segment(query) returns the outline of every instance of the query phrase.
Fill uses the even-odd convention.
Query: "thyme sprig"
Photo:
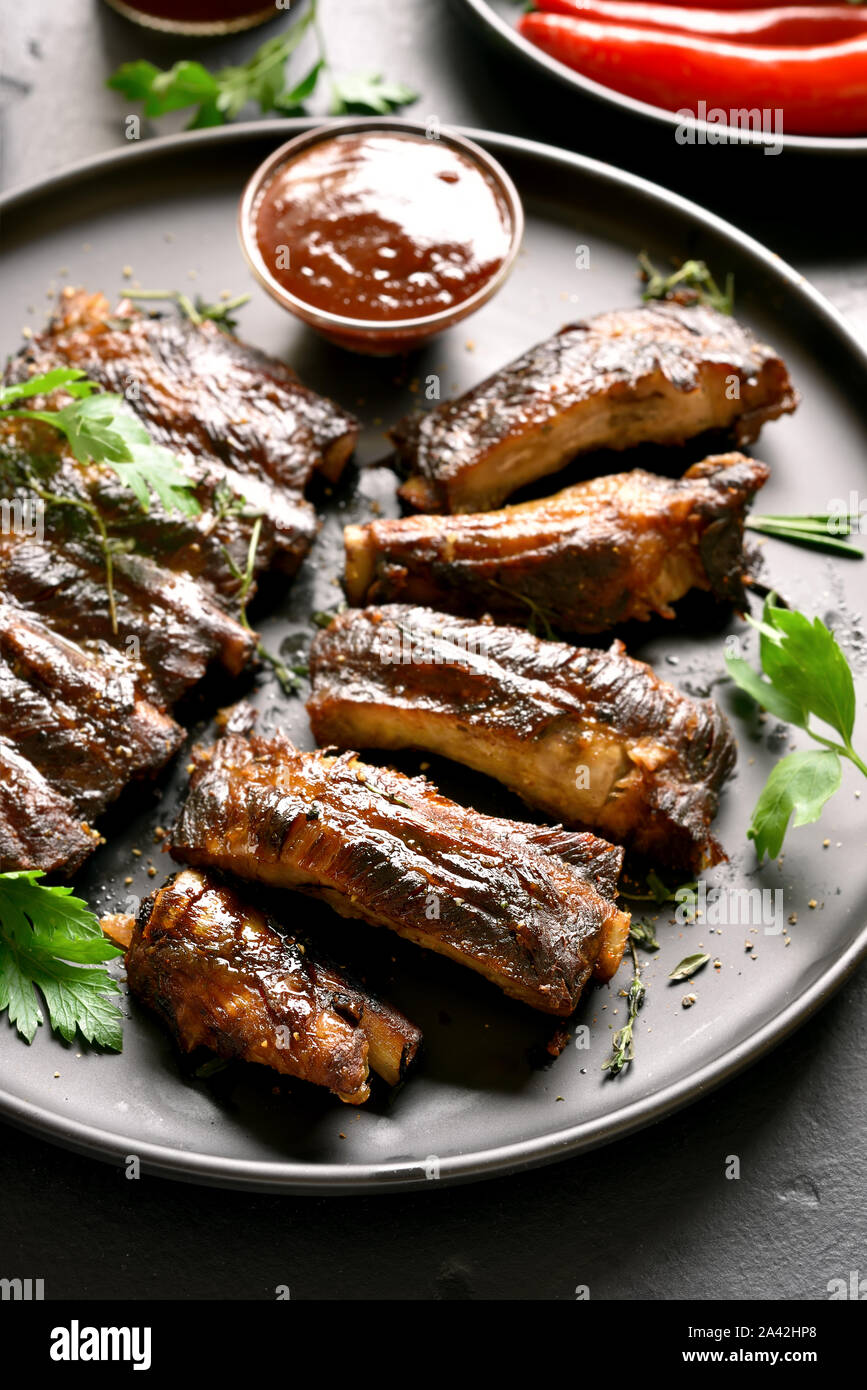
[[[223,546],[223,553],[232,574],[240,585],[236,596],[239,606],[239,618],[245,629],[256,636],[256,653],[260,660],[271,667],[284,693],[290,696],[298,694],[301,688],[301,677],[307,676],[307,667],[300,663],[289,668],[279,656],[268,649],[252,628],[247,611],[247,607],[255,574],[256,558],[260,541],[263,517],[257,514],[251,533],[244,570],[240,569],[227,547]]]
[[[629,943],[633,961],[634,975],[628,989],[619,993],[627,999],[628,1017],[626,1024],[613,1035],[611,1056],[603,1063],[602,1069],[609,1071],[612,1076],[620,1073],[624,1067],[633,1061],[635,1053],[634,1029],[636,1021],[646,995],[646,988],[641,977],[641,972],[634,943],[630,937]]]
[[[638,258],[641,276],[644,281],[643,301],[688,298],[689,301],[706,305],[730,316],[734,308],[734,278],[731,273],[727,273],[724,290],[720,289],[705,261],[696,259],[687,259],[674,271],[667,275],[658,270],[650,260],[646,252],[642,251]]]

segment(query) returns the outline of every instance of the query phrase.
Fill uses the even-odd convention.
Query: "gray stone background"
[[[399,1196],[316,1198],[254,1196],[147,1179],[130,1184],[119,1170],[65,1152],[4,1126],[0,1127],[0,1272],[45,1276],[47,1298],[273,1298],[276,1284],[290,1284],[293,1299],[571,1299],[577,1284],[589,1284],[592,1299],[825,1299],[828,1280],[866,1267],[863,1163],[867,1112],[864,1077],[867,972],[863,968],[809,1024],[746,1074],[677,1116],[602,1151],[535,1172],[478,1185]],[[332,63],[346,70],[369,68],[407,82],[423,95],[417,111],[454,123],[500,130],[564,145],[629,168],[711,206],[795,264],[867,338],[867,255],[862,211],[867,160],[764,158],[756,151],[678,148],[670,135],[581,103],[487,45],[458,4],[439,0],[321,0]],[[227,40],[181,42],[135,29],[96,0],[6,0],[2,7],[3,186],[25,183],[123,141],[123,104],[103,80],[121,61],[144,56],[163,66],[184,55],[216,65],[243,60],[278,25]],[[724,1180],[725,1155],[741,1156],[741,1181]]]

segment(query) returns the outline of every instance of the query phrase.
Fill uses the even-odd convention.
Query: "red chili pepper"
[[[867,32],[867,8],[848,4],[808,5],[740,11],[690,8],[686,4],[668,3],[648,3],[644,0],[537,0],[537,8],[543,12],[556,13],[594,22],[623,24],[670,32],[679,32],[705,38],[722,38],[730,41],[787,46],[833,43]]]
[[[710,9],[727,11],[749,11],[769,8],[769,0],[657,0],[657,3],[693,9]],[[827,8],[840,6],[841,0],[785,0],[785,7],[808,8],[818,7]],[[867,0],[846,0],[845,8],[855,11],[867,12]],[[539,0],[535,8],[546,11],[559,11],[557,5]]]
[[[518,22],[521,33],[555,58],[589,78],[632,97],[665,109],[698,111],[700,101],[710,108],[770,111],[783,110],[783,133],[852,135],[867,133],[867,35],[837,43],[800,48],[762,47],[617,25],[605,25],[557,15],[536,12],[523,15]]]

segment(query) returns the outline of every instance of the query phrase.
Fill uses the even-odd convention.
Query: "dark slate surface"
[[[827,1282],[864,1266],[863,1151],[867,1118],[863,1082],[867,973],[863,969],[822,1012],[776,1052],[715,1095],[634,1138],[571,1162],[483,1185],[392,1197],[326,1199],[258,1196],[183,1186],[148,1177],[133,1183],[111,1167],[74,1156],[3,1126],[0,1150],[0,1276],[44,1277],[48,1298],[273,1298],[277,1284],[290,1286],[293,1298],[571,1299],[577,1285],[589,1285],[592,1299],[825,1298]],[[852,196],[864,177],[864,164],[718,149],[689,150],[548,87],[486,46],[455,5],[418,0],[329,0],[322,7],[335,66],[380,69],[414,85],[423,95],[413,114],[549,140],[621,164],[702,201],[760,238],[802,270],[867,338],[867,259]],[[101,84],[118,62],[141,55],[163,65],[184,53],[217,64],[242,60],[267,32],[206,45],[180,44],[136,31],[96,0],[33,0],[4,8],[4,185],[25,182],[123,141],[124,104]],[[740,1157],[740,1181],[724,1177],[729,1155]]]

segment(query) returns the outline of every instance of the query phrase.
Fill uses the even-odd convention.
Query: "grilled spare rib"
[[[85,819],[97,817],[132,777],[152,775],[163,766],[180,745],[184,732],[171,718],[138,695],[135,679],[128,666],[118,655],[95,657],[57,634],[13,603],[0,599],[0,731],[22,757],[32,764],[54,789],[71,800]]]
[[[408,504],[422,511],[468,512],[498,507],[515,489],[561,468],[571,457],[601,448],[621,450],[641,443],[679,444],[711,429],[731,431],[738,446],[753,442],[764,422],[796,409],[798,398],[781,358],[731,318],[707,307],[656,303],[607,313],[563,329],[459,398],[408,418],[392,431],[398,461],[411,475],[399,491]]]
[[[716,597],[744,607],[745,561],[742,548],[744,515],[753,493],[767,481],[768,467],[741,454],[715,456],[693,466],[677,481],[641,471],[603,477],[573,486],[547,499],[461,517],[419,516],[381,520],[345,527],[346,592],[352,605],[395,600],[430,605],[472,617],[488,612],[522,622],[535,615],[568,630],[587,633],[605,631],[624,620],[674,616],[671,604],[693,588],[711,591]]]
[[[48,329],[32,339],[6,369],[5,380],[18,381],[63,365],[81,369],[106,389],[124,394],[155,442],[172,450],[195,486],[200,515],[184,519],[153,506],[146,517],[123,485],[107,469],[81,470],[58,451],[54,431],[23,429],[23,447],[31,454],[53,447],[59,456],[49,471],[52,492],[85,489],[115,529],[135,536],[137,548],[170,567],[202,579],[222,595],[236,594],[256,518],[261,520],[256,572],[273,564],[293,574],[316,536],[316,517],[303,492],[316,471],[333,481],[338,477],[357,439],[357,420],[302,385],[287,366],[219,329],[212,321],[195,325],[178,315],[152,316],[139,313],[127,300],[113,314],[104,295],[67,290]]]
[[[30,375],[61,364],[82,369],[107,390],[125,394],[154,441],[180,454],[187,452],[252,476],[265,475],[281,487],[303,489],[316,469],[335,482],[352,452],[358,433],[358,422],[340,407],[303,386],[289,367],[207,321],[196,326],[180,314],[151,315],[141,313],[127,300],[113,312],[104,294],[64,290],[56,315],[46,331],[33,337],[19,360]],[[131,381],[139,388],[134,392],[127,390]]]
[[[317,742],[344,748],[418,748],[441,754],[498,779],[547,816],[592,828],[663,865],[694,872],[725,857],[708,830],[718,808],[719,792],[735,761],[735,741],[725,716],[711,700],[693,700],[659,679],[648,665],[628,657],[619,641],[607,652],[539,640],[520,629],[480,624],[420,608],[394,605],[345,612],[315,638],[309,661],[314,690],[307,706]]]
[[[113,630],[103,557],[90,537],[72,534],[63,539],[57,534],[42,538],[10,532],[0,535],[0,589],[63,636],[99,651],[115,646],[122,651],[139,653],[138,683],[143,695],[160,709],[168,708],[204,676],[211,663],[218,663],[232,674],[239,674],[255,651],[255,635],[228,614],[191,576],[168,570],[142,554],[121,552],[112,558],[117,632]]]
[[[359,988],[317,953],[310,941],[297,939],[223,883],[184,869],[143,902],[137,918],[108,918],[102,925],[108,936],[125,947],[128,980],[131,992],[159,1014],[184,1052],[207,1046],[224,1059],[241,1059],[270,1066],[280,1073],[327,1087],[346,1103],[360,1104],[370,1096],[369,1068],[394,1086],[403,1076],[420,1046],[421,1034],[403,1015]]]
[[[618,968],[630,920],[614,903],[623,850],[593,836],[488,817],[450,802],[423,778],[412,779],[392,770],[364,765],[351,752],[336,758],[322,751],[301,752],[284,738],[229,735],[202,754],[172,840],[172,853],[180,860],[274,885],[300,889],[325,899],[343,916],[362,918],[460,962],[499,985],[504,992],[550,1014],[569,1015],[591,973],[606,979]]]

